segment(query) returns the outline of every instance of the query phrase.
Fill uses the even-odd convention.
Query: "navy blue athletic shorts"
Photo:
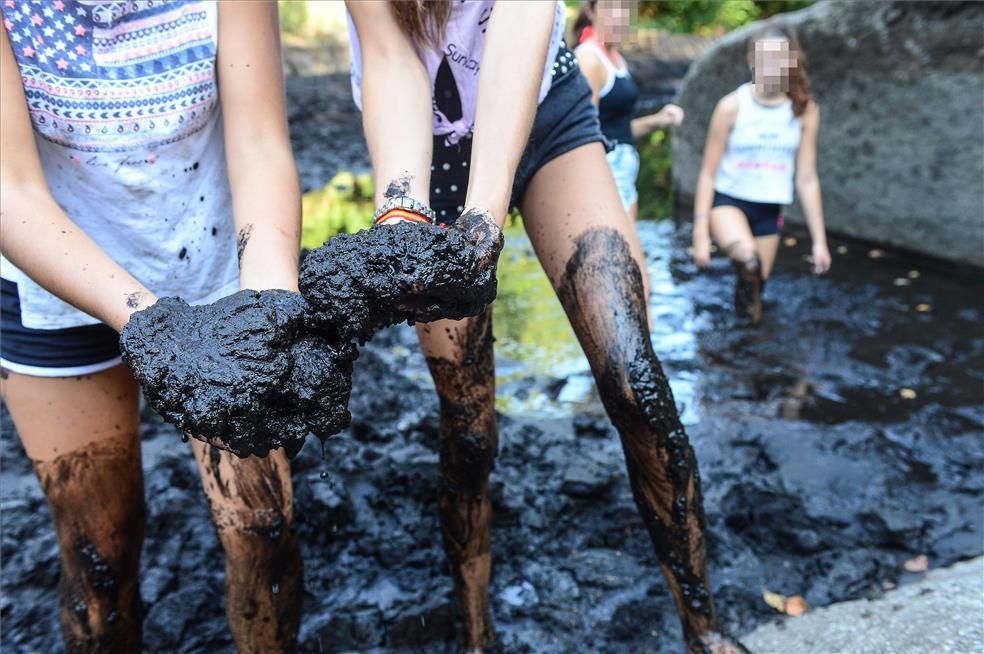
[[[581,73],[574,53],[562,45],[555,60],[550,90],[538,107],[526,148],[519,163],[513,182],[511,206],[517,207],[531,179],[548,162],[583,145],[600,141],[608,151],[615,147],[602,134],[596,106],[592,102],[591,87]],[[452,224],[463,209],[467,190],[472,140],[470,135],[453,145],[446,145],[444,135],[435,135],[433,147],[430,202],[437,215],[437,223]],[[457,90],[452,79],[443,83],[440,74],[435,84],[435,101],[447,117],[452,120],[460,113],[460,108],[456,109]]]
[[[16,282],[0,277],[0,366],[11,372],[34,376],[53,377],[69,377],[95,373],[111,368],[121,363],[118,332],[103,324],[57,329],[33,329],[22,325],[20,302]]]
[[[713,200],[712,207],[729,206],[737,208],[743,212],[754,237],[778,234],[783,226],[784,220],[782,212],[782,205],[754,202],[740,199],[715,191]]]

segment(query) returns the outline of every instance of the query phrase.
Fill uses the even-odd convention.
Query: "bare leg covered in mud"
[[[140,553],[144,535],[145,513],[139,439],[137,386],[124,365],[106,371],[80,377],[44,378],[9,373],[2,383],[2,393],[48,502],[60,548],[61,568],[58,589],[60,622],[67,653],[133,653],[141,651],[141,606],[138,581]]]
[[[298,545],[292,531],[292,485],[288,460],[283,450],[272,451],[265,459],[253,456],[244,459],[193,439],[192,445],[218,536],[226,555],[226,613],[237,648],[241,654],[267,654],[296,651],[302,596],[302,564]]]
[[[127,367],[120,365],[103,372],[72,378],[45,378],[6,373],[1,385],[3,396],[48,501],[60,548],[59,615],[67,653],[127,654],[140,652],[142,611],[138,581],[140,554],[144,536],[145,510],[139,436],[138,387]],[[192,445],[201,470],[214,519],[227,557],[227,606],[231,630],[240,652],[290,652],[295,648],[301,596],[301,567],[297,547],[290,532],[292,491],[286,458],[280,450],[263,460],[253,457],[242,460],[196,441]]]
[[[697,463],[676,409],[670,389],[649,339],[641,273],[643,258],[635,229],[620,206],[617,192],[605,174],[606,161],[600,144],[590,144],[576,149],[548,163],[535,175],[520,207],[532,244],[566,311],[593,370],[604,405],[621,438],[634,497],[677,606],[688,647],[695,652],[729,653],[745,651],[739,644],[722,634],[713,603],[705,558],[703,507]]]
[[[712,238],[725,252],[731,260],[736,272],[735,305],[738,314],[749,317],[754,323],[761,320],[762,308],[761,293],[773,267],[777,252],[779,239],[778,235],[754,237],[744,214],[738,207],[720,206],[712,210],[710,218],[710,230]]]
[[[488,608],[488,589],[491,569],[490,536],[491,503],[488,494],[488,481],[497,451],[498,434],[494,410],[495,389],[491,309],[478,316],[461,321],[440,321],[418,326],[418,335],[439,395],[441,411],[439,508],[444,544],[464,619],[463,648],[470,652],[480,652],[495,640]]]

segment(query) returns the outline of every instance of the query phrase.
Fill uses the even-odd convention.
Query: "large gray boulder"
[[[794,26],[805,51],[814,95],[822,108],[818,158],[827,228],[835,233],[984,267],[984,2],[846,2],[831,0],[781,17]],[[686,109],[686,122],[674,135],[674,183],[678,215],[689,218],[709,119],[718,100],[751,77],[746,58],[746,39],[757,23],[725,36],[696,60],[685,78],[679,102]],[[787,216],[802,223],[802,211],[795,205]]]

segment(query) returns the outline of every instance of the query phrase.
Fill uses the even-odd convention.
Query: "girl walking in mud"
[[[287,136],[276,3],[152,2],[129,3],[64,0],[40,5],[22,0],[6,0],[2,7],[2,178],[2,393],[48,501],[60,547],[59,616],[68,652],[139,652],[142,614],[138,574],[145,515],[141,466],[137,384],[120,359],[119,333],[134,312],[153,304],[157,296],[180,295],[195,303],[208,303],[242,288],[296,290],[300,208],[299,187]],[[291,531],[292,491],[287,459],[281,451],[241,460],[193,439],[192,446],[226,558],[226,609],[239,652],[280,652],[295,648],[301,593],[301,563]]]
[[[813,243],[812,256],[814,274],[823,274],[830,268],[831,259],[826,240],[816,156],[820,109],[811,96],[803,54],[793,31],[779,22],[763,26],[748,42],[748,62],[755,79],[719,100],[711,119],[695,195],[693,240],[694,258],[699,267],[709,266],[711,238],[727,253],[736,270],[735,311],[758,323],[762,314],[761,292],[775,262],[783,220],[782,205],[792,204],[794,187],[802,205]]]
[[[667,383],[648,337],[640,245],[608,169],[591,88],[581,75],[574,55],[563,46],[564,5],[546,2],[484,2],[348,2],[353,53],[353,94],[361,109],[376,180],[379,230],[401,220],[450,222],[479,215],[502,226],[511,205],[518,204],[532,242],[589,359],[605,405],[621,437],[634,496],[679,611],[688,647],[695,652],[738,652],[744,648],[722,633],[713,605],[705,560],[703,510],[697,466]],[[445,547],[464,619],[463,647],[472,652],[482,652],[495,640],[487,597],[491,566],[488,479],[497,451],[491,309],[476,318],[420,324],[417,331],[441,400],[439,508]]]

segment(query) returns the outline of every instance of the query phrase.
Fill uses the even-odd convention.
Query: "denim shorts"
[[[606,156],[614,177],[615,182],[624,208],[627,210],[638,201],[638,196],[636,184],[640,168],[640,158],[634,144],[618,143]]]
[[[609,150],[611,145],[602,134],[596,106],[592,102],[592,90],[580,71],[576,58],[568,48],[561,47],[555,62],[551,88],[537,109],[530,136],[514,177],[510,203],[512,207],[518,206],[533,176],[548,162],[583,145],[599,141]],[[439,223],[452,224],[462,210],[467,189],[472,139],[468,136],[452,146],[445,145],[444,136],[434,136],[430,199]]]
[[[50,377],[69,377],[96,373],[113,367],[121,363],[118,332],[106,325],[100,324],[58,329],[36,329],[25,327],[21,321],[21,312],[17,284],[9,279],[0,279],[0,366],[11,372],[33,376]]]

